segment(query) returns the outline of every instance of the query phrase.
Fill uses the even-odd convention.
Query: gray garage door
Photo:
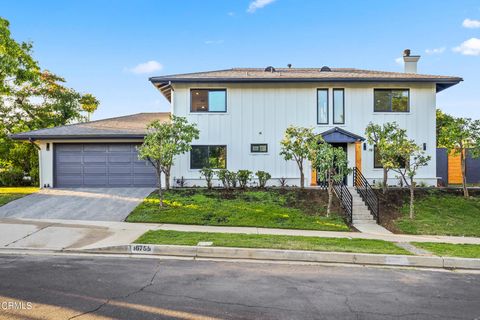
[[[156,177],[154,167],[147,161],[138,159],[136,148],[137,144],[92,144],[54,144],[55,159],[54,163],[55,177],[55,187],[154,187],[156,184]]]

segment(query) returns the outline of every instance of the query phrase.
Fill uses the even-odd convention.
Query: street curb
[[[414,267],[431,268],[458,269],[480,270],[480,259],[427,256],[415,256],[380,254],[331,252],[288,250],[261,249],[243,248],[221,247],[192,246],[131,244],[127,245],[100,248],[79,250],[74,251],[91,253],[114,254],[151,255],[166,256],[174,256],[195,258],[240,259],[297,262],[337,263],[364,265]]]

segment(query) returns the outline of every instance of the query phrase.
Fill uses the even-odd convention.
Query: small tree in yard
[[[468,118],[456,118],[450,117],[448,121],[444,121],[439,129],[438,143],[440,147],[446,147],[448,154],[460,155],[461,165],[462,183],[464,198],[469,196],[466,180],[466,153],[469,149],[471,157],[476,158],[480,157],[480,120],[472,120]]]
[[[170,186],[170,172],[175,156],[185,153],[191,149],[191,142],[199,137],[199,131],[194,124],[189,124],[184,117],[171,116],[170,122],[153,121],[148,127],[148,131],[143,144],[138,148],[139,158],[148,160],[155,168],[157,176],[158,186],[158,191],[160,202],[160,207],[163,207],[163,198],[161,180],[162,173],[165,173],[166,189],[168,190]]]
[[[281,142],[281,150],[280,155],[282,155],[285,160],[295,160],[299,169],[300,173],[300,187],[304,188],[305,184],[304,180],[304,163],[308,158],[312,149],[312,145],[316,143],[317,139],[311,128],[306,128],[290,126],[286,129],[284,138]]]
[[[416,175],[419,168],[427,165],[431,158],[430,156],[426,156],[424,151],[412,140],[408,139],[404,131],[403,134],[399,134],[394,141],[382,146],[384,161],[384,165],[395,172],[399,173],[406,186],[408,186],[410,190],[410,209],[409,216],[412,220],[414,216],[414,192],[416,184],[414,178]]]
[[[310,152],[310,158],[313,164],[318,170],[318,178],[327,182],[328,198],[327,213],[327,217],[330,216],[333,197],[333,187],[335,182],[339,182],[343,180],[345,176],[352,170],[348,168],[348,163],[347,156],[343,149],[338,147],[336,148],[329,144],[322,141],[313,146]]]
[[[398,135],[402,135],[404,130],[399,128],[398,124],[395,121],[390,123],[386,123],[382,126],[377,124],[369,123],[365,131],[365,134],[367,138],[367,142],[375,147],[379,157],[379,159],[383,167],[383,181],[382,186],[383,192],[385,195],[388,187],[388,174],[389,168],[384,164],[385,160],[383,155],[384,151],[382,145],[387,147],[393,143]]]

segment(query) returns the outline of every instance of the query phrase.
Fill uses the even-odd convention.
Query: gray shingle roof
[[[437,88],[437,92],[441,91],[462,81],[461,77],[394,72],[356,69],[352,68],[327,68],[331,71],[322,71],[322,68],[276,68],[274,72],[266,71],[262,68],[233,68],[231,69],[169,75],[153,77],[149,79],[162,93],[169,100],[171,99],[170,84],[175,82],[179,83],[184,82],[388,82],[392,83],[407,82],[426,82],[435,83]]]
[[[129,115],[82,123],[68,125],[45,129],[36,130],[17,134],[10,136],[14,139],[22,140],[35,139],[78,139],[101,138],[111,138],[115,139],[124,138],[143,138],[146,133],[146,126],[154,120],[169,121],[170,117],[170,113],[139,113],[137,114]]]

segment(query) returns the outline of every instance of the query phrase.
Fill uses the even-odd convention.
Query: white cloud
[[[476,38],[472,38],[465,41],[459,46],[453,48],[453,51],[456,52],[463,54],[463,55],[480,56],[480,39]]]
[[[248,8],[247,11],[249,13],[253,13],[258,9],[262,8],[272,3],[277,0],[255,0],[250,3]]]
[[[153,60],[142,63],[141,63],[132,68],[125,68],[126,71],[136,74],[148,74],[153,72],[162,70],[163,69],[163,65],[158,62],[154,60]]]
[[[234,16],[235,14],[235,12],[228,12],[227,15],[230,16]]]
[[[211,45],[217,44],[221,44],[225,41],[223,40],[208,40],[204,41],[204,44]]]
[[[462,26],[466,28],[480,28],[480,20],[475,20],[467,18],[463,21]]]
[[[401,65],[403,65],[404,61],[402,57],[399,57],[395,59],[395,63]]]
[[[439,48],[427,49],[426,48],[425,53],[431,55],[438,54],[442,54],[446,49],[445,47],[441,47]]]

